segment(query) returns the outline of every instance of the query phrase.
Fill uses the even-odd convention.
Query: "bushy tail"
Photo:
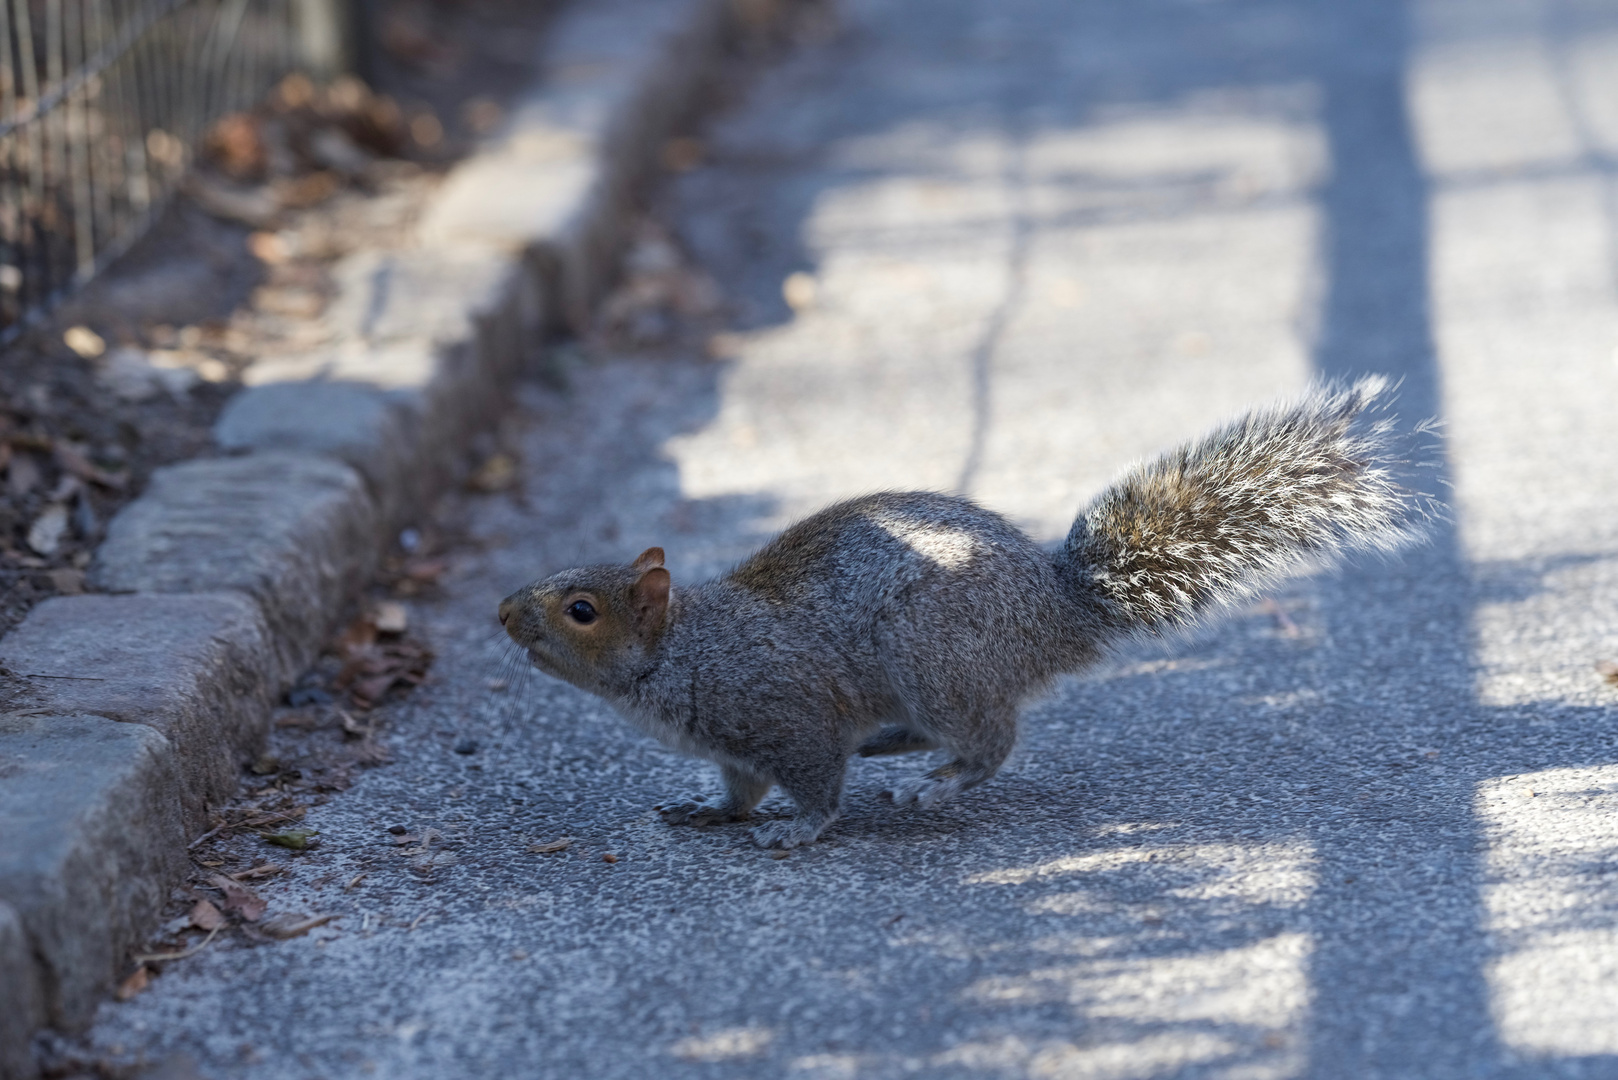
[[[1387,380],[1372,376],[1348,386],[1322,385],[1295,401],[1255,411],[1199,440],[1135,469],[1101,495],[1077,519],[1058,557],[1099,604],[1103,621],[1116,631],[1158,631],[1188,625],[1205,610],[1249,595],[1305,564],[1320,564],[1352,550],[1393,551],[1422,537],[1438,506],[1433,499],[1402,486],[1394,477],[1395,424],[1384,414],[1388,390]]]

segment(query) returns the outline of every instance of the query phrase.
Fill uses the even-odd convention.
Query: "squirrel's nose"
[[[507,624],[513,610],[513,604],[509,601],[502,601],[498,609],[498,614],[499,620],[504,627]]]

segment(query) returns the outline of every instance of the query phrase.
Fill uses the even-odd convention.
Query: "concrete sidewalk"
[[[711,157],[668,195],[677,232],[737,305],[722,360],[617,359],[581,370],[569,395],[527,386],[524,497],[486,499],[471,524],[490,546],[452,572],[447,600],[414,609],[438,651],[437,677],[392,718],[393,762],[307,817],[323,844],[261,890],[273,907],[342,916],[309,936],[256,949],[216,947],[175,966],[129,1004],[103,1006],[92,1044],[157,1059],[186,1055],[206,1077],[1467,1077],[1618,1076],[1618,693],[1595,669],[1618,656],[1618,281],[1618,15],[1595,4],[1399,4],[846,0],[840,38],[799,53],[710,134]],[[856,761],[842,818],[820,843],[779,860],[749,845],[743,828],[670,829],[651,805],[712,782],[704,767],[650,744],[591,698],[534,674],[518,702],[491,692],[493,604],[516,584],[571,563],[626,558],[661,543],[677,584],[718,571],[802,511],[870,488],[963,488],[1050,540],[1123,464],[1185,438],[1242,406],[1359,370],[1402,376],[1404,414],[1443,417],[1455,518],[1424,551],[1288,587],[1209,634],[1069,682],[1028,714],[1018,754],[996,780],[933,812],[895,811],[875,794],[920,760]],[[438,856],[398,858],[392,826],[442,834]],[[566,836],[562,853],[527,849]]]

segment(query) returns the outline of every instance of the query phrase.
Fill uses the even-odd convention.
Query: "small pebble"
[[[780,860],[789,858],[791,854],[790,850],[777,850],[771,852],[769,857],[776,860]]]
[[[615,863],[618,861],[618,857],[610,852],[602,855],[602,861],[608,863]]]
[[[479,744],[476,740],[470,739],[460,739],[454,744],[453,749],[455,753],[463,755],[469,755],[477,753],[479,749]]]
[[[406,834],[409,830],[405,826],[396,824],[387,827],[386,831],[391,834],[397,836]]]

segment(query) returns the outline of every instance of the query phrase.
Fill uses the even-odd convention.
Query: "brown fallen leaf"
[[[218,120],[203,136],[203,150],[218,168],[234,179],[245,181],[257,180],[264,173],[268,156],[259,123],[256,118],[246,113],[237,112],[228,114]]]
[[[1618,686],[1618,662],[1612,661],[1605,661],[1597,664],[1597,670],[1607,684]]]
[[[332,647],[337,654],[346,660],[360,655],[376,641],[377,629],[374,621],[368,617],[360,617],[350,623],[334,641]]]
[[[261,923],[259,929],[272,937],[283,940],[299,937],[313,929],[326,924],[338,917],[334,914],[311,916],[304,914],[281,913]]]
[[[246,245],[250,253],[262,262],[272,265],[279,265],[287,262],[292,256],[290,245],[278,232],[258,231],[249,235],[246,241]]]
[[[419,685],[425,678],[433,657],[432,651],[419,643],[407,639],[396,640],[348,649],[345,654],[346,663],[333,682],[336,687],[348,690],[356,706],[369,709],[396,685]]]
[[[570,846],[573,841],[572,837],[566,837],[545,843],[530,844],[526,850],[530,853],[550,853],[564,850]]]
[[[120,983],[115,992],[115,997],[120,1001],[127,1001],[147,989],[150,984],[150,969],[142,965]]]
[[[203,930],[214,930],[224,924],[225,918],[222,912],[210,901],[206,899],[201,899],[194,906],[189,916],[192,925]]]
[[[223,875],[212,875],[207,883],[224,893],[224,910],[228,912],[235,911],[245,922],[256,922],[263,914],[267,907],[267,902],[251,890],[230,878]]]
[[[266,863],[234,874],[228,875],[232,880],[239,881],[269,877],[286,870],[284,866],[272,863]]]
[[[268,314],[300,318],[312,318],[320,314],[325,306],[325,298],[313,289],[282,286],[259,286],[252,291],[250,301],[254,309]]]
[[[320,204],[335,194],[343,185],[342,178],[334,172],[322,170],[301,177],[281,179],[273,182],[271,187],[279,204],[294,209],[306,209]]]
[[[604,853],[602,857],[602,861],[611,864],[619,861],[617,855],[610,853]]]
[[[407,563],[404,569],[404,574],[412,580],[422,584],[432,584],[449,568],[449,560],[442,557],[430,559],[414,560]]]

